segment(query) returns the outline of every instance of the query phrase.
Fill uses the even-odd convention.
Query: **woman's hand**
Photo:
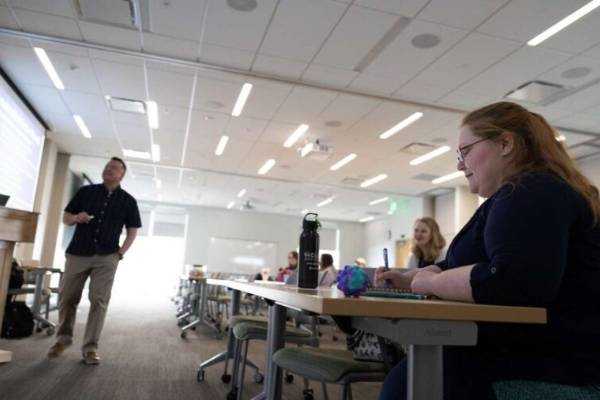
[[[434,281],[439,275],[439,273],[429,270],[422,270],[417,272],[412,281],[410,287],[412,292],[419,294],[426,295],[433,295],[435,294],[433,290],[434,285]]]
[[[376,270],[375,277],[375,283],[377,287],[382,287],[386,285],[386,280],[391,281],[393,287],[406,289],[410,288],[412,277],[409,275],[403,272],[395,270],[391,270],[385,271],[385,267],[381,267]]]

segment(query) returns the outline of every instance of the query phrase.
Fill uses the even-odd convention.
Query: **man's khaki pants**
[[[89,293],[90,308],[83,341],[82,352],[96,351],[103,326],[119,259],[118,253],[108,255],[78,256],[67,254],[65,269],[62,279],[59,298],[59,325],[57,333],[57,341],[66,345],[71,345],[77,309],[86,280],[90,276]]]

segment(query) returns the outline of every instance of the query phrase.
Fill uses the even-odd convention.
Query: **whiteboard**
[[[261,272],[265,268],[271,268],[271,274],[276,273],[276,266],[277,246],[274,242],[254,241],[226,238],[211,237],[209,240],[207,272],[223,272],[248,275],[254,275]]]

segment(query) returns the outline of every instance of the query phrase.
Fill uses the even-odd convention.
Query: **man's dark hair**
[[[125,172],[127,171],[127,167],[125,163],[121,158],[115,156],[111,158],[112,161],[116,161],[120,163],[123,167]]]
[[[325,268],[333,265],[333,259],[332,255],[328,254],[329,253],[325,253],[321,255],[321,268],[323,269]]]

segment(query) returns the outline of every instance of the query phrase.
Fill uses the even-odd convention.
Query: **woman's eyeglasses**
[[[472,147],[481,142],[491,139],[491,137],[487,137],[475,141],[471,143],[458,148],[456,151],[457,155],[457,159],[459,163],[464,163],[465,158],[466,156],[469,152]]]

